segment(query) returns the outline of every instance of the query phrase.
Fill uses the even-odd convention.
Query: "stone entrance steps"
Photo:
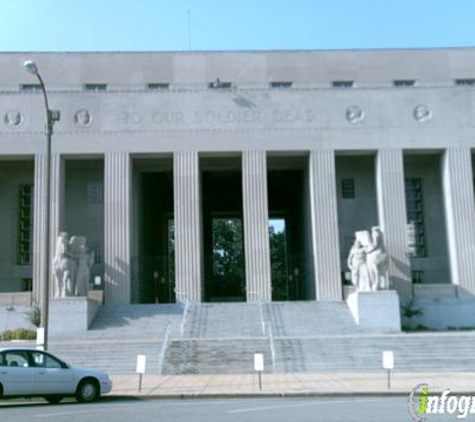
[[[130,341],[90,339],[66,342],[58,341],[50,342],[49,351],[73,365],[104,371],[112,375],[124,374],[135,374],[137,355],[142,354],[147,356],[146,369],[148,374],[158,374],[158,368],[159,356],[162,344],[160,340],[134,340]]]
[[[376,336],[364,334],[357,336],[352,335],[320,336],[309,338],[286,338],[278,337],[274,339],[275,355],[275,372],[286,373],[370,372],[382,371],[382,351],[391,350],[395,355],[395,372],[434,372],[451,371],[458,372],[475,371],[475,356],[473,352],[474,334],[441,334],[390,334],[382,336]],[[168,350],[165,372],[171,374],[194,373],[252,373],[252,353],[264,353],[267,372],[272,372],[272,363],[268,339],[212,340],[175,340]],[[182,353],[187,348],[192,349],[192,353]]]
[[[180,305],[139,305],[103,307],[90,330],[80,338],[54,339],[50,342],[50,350],[72,364],[105,370],[112,374],[133,374],[135,370],[136,356],[141,353],[147,355],[147,373],[158,373],[159,357],[165,332],[170,322],[170,339],[163,364],[163,374],[249,373],[253,371],[253,353],[264,353],[267,372],[272,370],[270,331],[272,332],[275,355],[275,371],[281,373],[304,372],[312,373],[329,372],[358,372],[381,371],[381,356],[383,350],[394,350],[396,371],[475,371],[475,355],[472,348],[475,343],[475,333],[370,334],[359,331],[344,303],[297,302],[293,303],[191,304],[187,309],[183,334],[180,330],[182,324],[184,307]]]
[[[475,335],[471,333],[425,333],[421,334],[396,334],[376,335],[362,334],[358,336],[352,335],[320,336],[309,338],[276,338],[276,372],[307,372],[311,373],[330,372],[365,372],[382,370],[382,352],[387,350],[393,351],[395,356],[395,371],[402,372],[408,372],[475,371],[475,355],[473,351],[473,345],[475,341]]]
[[[270,354],[267,340],[254,338],[232,339],[197,339],[173,340],[168,348],[166,358],[164,369],[164,374],[211,374],[215,373],[228,374],[248,373],[253,371],[253,365],[254,353],[263,353],[265,362],[270,362]]]
[[[344,302],[302,302],[264,302],[260,303],[254,302],[246,303],[194,304],[189,307],[185,333],[185,337],[194,338],[240,338],[265,336],[267,327],[271,327],[274,336],[291,336],[295,337],[324,334],[342,334],[360,332],[348,308]]]
[[[87,339],[93,338],[119,340],[157,338],[162,339],[167,329],[169,322],[173,331],[178,331],[182,320],[183,308],[182,304],[171,304],[169,305],[107,305],[100,307],[99,311],[88,332],[80,337]]]
[[[272,329],[273,335],[279,337],[293,337],[310,336],[330,334],[352,334],[361,332],[354,320],[348,307],[345,302],[326,302],[300,301],[298,302],[278,302],[266,303],[263,305],[264,313],[264,320],[268,321]]]

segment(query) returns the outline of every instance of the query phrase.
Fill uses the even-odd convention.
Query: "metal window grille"
[[[21,85],[20,86],[20,91],[22,92],[33,93],[38,92],[42,89],[41,88],[40,84],[23,84]]]
[[[455,81],[455,85],[460,86],[475,86],[475,78],[465,78],[463,79],[456,79]]]
[[[83,88],[87,91],[99,92],[100,91],[106,91],[107,89],[107,84],[85,84]]]
[[[342,179],[341,182],[341,186],[342,198],[345,199],[354,199],[356,195],[355,188],[355,180],[351,178],[349,179]]]
[[[292,88],[293,84],[293,82],[287,81],[279,81],[275,82],[271,82],[270,84],[270,87],[274,89],[287,89]]]
[[[354,81],[333,81],[332,83],[332,87],[335,88],[352,88],[354,84]]]
[[[396,80],[394,81],[393,82],[393,86],[398,87],[411,87],[415,86],[415,80]]]
[[[422,184],[422,179],[418,178],[405,179],[406,212],[407,214],[407,220],[409,231],[408,236],[409,252],[412,257],[426,257],[426,247],[424,222],[425,218],[424,213],[423,195]]]
[[[19,206],[18,210],[19,214],[18,223],[18,253],[17,260],[19,265],[31,265],[32,245],[33,217],[33,185],[21,185],[19,189]]]
[[[147,84],[147,88],[148,90],[159,91],[165,91],[169,89],[169,84],[167,83],[149,83]]]

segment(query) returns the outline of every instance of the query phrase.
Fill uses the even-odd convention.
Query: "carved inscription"
[[[171,127],[178,129],[181,127],[203,127],[226,125],[232,125],[281,124],[307,124],[316,121],[317,113],[311,109],[280,109],[261,111],[253,109],[251,110],[200,110],[186,113],[176,110],[155,110],[150,113],[141,113],[135,110],[124,111],[120,113],[119,122],[128,126],[135,126],[147,124],[151,124],[158,127],[162,126]]]

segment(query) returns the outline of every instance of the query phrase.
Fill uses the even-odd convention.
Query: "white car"
[[[13,397],[24,397],[41,396],[51,403],[58,403],[66,396],[75,396],[79,402],[89,403],[99,398],[101,394],[106,394],[112,390],[112,381],[106,373],[71,366],[47,352],[34,349],[22,348],[9,348],[0,350],[0,398]]]

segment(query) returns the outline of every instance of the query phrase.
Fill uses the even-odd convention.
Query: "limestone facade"
[[[61,112],[61,119],[55,126],[52,148],[51,242],[61,230],[87,237],[98,258],[92,272],[98,288],[104,289],[105,303],[134,303],[149,294],[144,281],[147,277],[161,289],[173,278],[173,299],[203,301],[213,296],[208,287],[210,228],[212,219],[238,217],[242,224],[243,283],[238,293],[243,300],[275,300],[268,230],[268,220],[274,216],[288,218],[295,263],[288,270],[289,280],[301,280],[294,298],[308,300],[343,300],[348,270],[345,264],[354,231],[381,226],[390,256],[389,277],[394,286],[405,299],[414,295],[414,284],[453,285],[460,294],[475,295],[475,213],[473,155],[475,144],[475,49],[436,49],[426,50],[170,53],[0,53],[0,292],[17,292],[32,289],[34,297],[41,299],[44,235],[45,147],[43,98],[34,86],[36,80],[22,69],[23,61],[35,60],[47,85],[51,108]],[[157,227],[173,239],[173,249],[152,244],[165,241],[144,222],[153,220],[153,208],[157,210]],[[149,270],[143,268],[144,256],[159,256]],[[229,193],[218,191],[220,181],[229,183]],[[25,185],[34,188],[28,200]],[[21,241],[32,256],[20,250]],[[289,201],[278,199],[288,191]]]

